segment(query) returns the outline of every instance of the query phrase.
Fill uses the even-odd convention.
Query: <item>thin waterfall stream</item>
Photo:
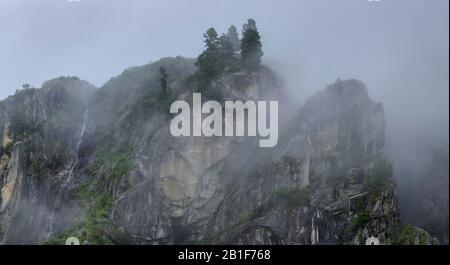
[[[71,163],[68,171],[68,175],[66,179],[63,183],[61,189],[58,191],[55,203],[56,205],[52,211],[49,217],[49,221],[48,234],[49,238],[53,233],[54,212],[60,207],[63,195],[67,190],[73,178],[75,169],[76,169],[79,163],[79,152],[83,139],[85,133],[88,120],[89,114],[87,106],[86,105],[84,111],[80,128],[76,136],[75,151],[75,156]]]

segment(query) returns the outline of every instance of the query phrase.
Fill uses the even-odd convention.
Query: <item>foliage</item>
[[[111,125],[116,124],[120,116],[126,114],[130,114],[128,121],[131,123],[139,122],[141,117],[149,118],[146,115],[154,108],[162,109],[161,96],[160,68],[163,67],[168,74],[167,79],[167,86],[170,90],[164,99],[165,101],[173,95],[185,90],[187,86],[182,82],[194,73],[194,60],[178,56],[176,57],[166,57],[154,62],[149,63],[141,66],[131,67],[125,70],[118,76],[112,78],[101,87],[95,91],[89,102],[92,107],[92,118],[102,120],[105,125],[109,124]],[[168,113],[168,109],[164,103],[164,110]]]
[[[262,44],[260,40],[260,36],[258,30],[257,30],[255,21],[252,19],[248,19],[248,21],[243,27],[243,37],[241,41],[241,53],[242,65],[246,70],[251,72],[257,70],[259,67],[261,62],[261,58],[263,54],[262,49]]]
[[[194,76],[198,90],[204,90],[211,86],[213,80],[217,79],[221,76],[237,72],[243,69],[249,72],[254,72],[260,69],[261,59],[263,54],[262,50],[262,46],[259,33],[256,27],[256,23],[253,19],[249,19],[243,27],[243,38],[240,40],[235,27],[231,25],[227,33],[219,37],[214,28],[209,28],[204,35],[205,49],[198,57],[195,63],[197,70]],[[240,58],[237,52],[240,51]]]
[[[13,114],[12,114],[10,119],[10,123],[8,129],[8,136],[15,142],[22,138],[23,137],[28,133],[31,131],[32,127],[28,121],[26,115],[22,112],[17,112]]]
[[[162,67],[160,67],[159,70],[160,76],[159,80],[161,88],[161,97],[163,97],[163,98],[167,95],[168,91],[168,76],[166,68]]]
[[[236,59],[234,56],[235,48],[234,50],[233,44],[230,40],[228,36],[224,35],[223,35],[219,38],[218,43],[219,47],[218,51],[219,55],[219,70],[222,72],[226,73],[230,73],[236,71],[238,67]]]
[[[205,50],[199,55],[195,64],[197,68],[195,76],[200,90],[203,90],[211,85],[211,81],[217,78],[223,74],[230,73],[238,70],[239,66],[237,63],[237,58],[234,57],[236,42],[240,42],[236,34],[235,35],[230,27],[229,33],[220,37],[218,35],[214,28],[210,28],[204,35],[205,39]]]
[[[231,25],[228,29],[226,36],[232,45],[234,51],[236,52],[240,50],[240,40],[237,31],[236,27],[233,25]]]
[[[389,231],[390,243],[394,245],[412,245],[416,244],[423,245],[427,244],[433,241],[431,237],[423,230],[419,229],[412,225],[408,224],[399,224]]]
[[[364,227],[371,219],[370,213],[365,211],[360,213],[359,213],[355,219],[353,219],[352,226],[352,228],[353,232],[357,232],[360,228]]]
[[[1,154],[8,154],[13,146],[14,146],[15,143],[12,141],[6,144],[7,145],[2,146],[2,150]]]
[[[132,169],[132,161],[131,156],[132,152],[132,148],[128,147],[115,152],[107,147],[101,147],[94,162],[88,167],[88,180],[80,185],[77,191],[77,197],[82,204],[87,208],[87,213],[84,222],[75,226],[52,239],[46,244],[63,244],[67,236],[77,236],[81,242],[86,242],[91,245],[102,244],[112,244],[116,242],[111,238],[111,234],[125,238],[109,219],[109,213],[113,204],[114,198],[112,193],[109,188],[111,184],[115,184]]]
[[[80,229],[81,231],[81,226],[79,225],[75,225],[71,227],[53,237],[45,242],[44,241],[44,245],[64,245],[66,240],[68,237],[72,237],[74,236],[79,238],[80,234],[81,236]]]
[[[101,194],[106,193],[108,185],[109,184],[119,181],[121,177],[127,175],[132,168],[133,162],[131,158],[132,151],[131,147],[124,148],[116,152],[114,152],[107,147],[104,146],[99,149],[95,160],[88,168],[89,180],[81,185],[79,191],[78,196],[82,201],[87,202],[91,199],[92,192]]]
[[[80,81],[80,79],[78,77],[74,76],[61,76],[47,81],[43,83],[42,87],[47,89],[48,90],[58,88],[66,87],[70,87],[70,84],[76,82]]]
[[[215,79],[219,76],[221,72],[220,65],[220,60],[218,48],[219,46],[218,41],[219,43],[218,35],[214,28],[209,28],[204,35],[205,41],[204,39],[206,49],[199,55],[195,64],[197,68],[196,76],[199,83],[199,88],[204,89],[210,85],[211,80]]]

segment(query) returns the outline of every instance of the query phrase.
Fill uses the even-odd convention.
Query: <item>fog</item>
[[[248,17],[254,18],[262,36],[265,63],[273,67],[285,81],[287,89],[298,106],[309,96],[337,79],[356,78],[361,80],[367,85],[371,99],[384,103],[387,124],[387,151],[395,159],[405,161],[410,165],[423,159],[415,154],[421,150],[420,146],[425,140],[448,149],[449,71],[449,55],[448,0],[381,0],[377,2],[362,0],[263,0],[246,0],[169,0],[82,0],[78,2],[63,0],[0,0],[0,99],[5,98],[26,82],[38,87],[45,80],[62,75],[75,75],[99,86],[129,66],[140,65],[163,57],[180,55],[195,58],[203,48],[203,32],[212,25],[219,32],[225,32],[229,25],[234,24],[239,30]],[[407,178],[407,175],[397,174],[397,178]]]
[[[243,22],[250,17],[255,19],[261,32],[266,63],[278,70],[287,83],[288,87],[302,101],[308,96],[338,78],[358,78],[365,82],[373,99],[384,103],[389,119],[415,130],[420,130],[441,123],[448,123],[448,0],[382,0],[378,3],[365,0],[305,0],[259,1],[219,0],[215,1],[201,0],[154,0],[150,1],[138,0],[82,0],[78,2],[63,0],[0,0],[0,74],[0,99],[10,95],[24,83],[40,86],[43,81],[62,75],[76,75],[98,86],[127,67],[146,63],[167,56],[183,55],[189,57],[196,57],[202,49],[202,34],[210,25],[223,33],[231,23],[240,29]]]

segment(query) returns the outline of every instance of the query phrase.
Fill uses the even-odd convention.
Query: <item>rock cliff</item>
[[[273,148],[259,148],[253,137],[173,137],[169,131],[170,120],[169,105],[176,99],[189,99],[196,88],[189,80],[194,71],[193,61],[179,57],[164,59],[148,65],[128,69],[98,89],[77,78],[59,78],[47,82],[39,89],[26,89],[2,101],[0,107],[0,126],[3,146],[0,163],[0,242],[23,244],[63,243],[68,236],[76,236],[85,244],[364,244],[368,237],[377,236],[383,244],[436,244],[426,231],[399,222],[398,196],[392,177],[392,166],[383,153],[385,124],[383,106],[370,100],[365,84],[357,80],[339,80],[311,98],[293,115],[283,108],[280,114],[279,144]],[[255,73],[236,72],[214,80],[207,91],[201,91],[206,98],[226,100],[276,100],[282,96],[282,84],[269,68],[262,67]],[[167,68],[169,95],[160,95],[158,70],[161,66]]]

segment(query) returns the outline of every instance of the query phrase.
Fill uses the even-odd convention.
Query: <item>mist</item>
[[[356,78],[365,82],[373,99],[383,103],[388,114],[388,124],[401,124],[415,131],[421,131],[436,124],[448,123],[448,0],[389,0],[377,2],[369,2],[364,0],[274,1],[194,1],[178,0],[166,1],[82,0],[78,2],[69,2],[65,0],[45,0],[41,1],[23,0],[0,0],[0,33],[4,41],[0,42],[0,71],[2,75],[0,82],[0,99],[10,95],[24,83],[40,86],[43,81],[62,75],[75,75],[99,86],[129,66],[140,65],[167,56],[177,56],[195,57],[202,51],[202,35],[211,25],[219,32],[224,32],[230,24],[235,24],[239,30],[249,16],[256,20],[261,32],[265,55],[265,63],[275,68],[286,82],[289,91],[301,101],[337,79]]]
[[[203,33],[211,26],[223,33],[233,23],[239,30],[248,17],[255,19],[262,38],[265,63],[275,69],[285,82],[287,92],[295,107],[300,107],[306,98],[338,79],[355,78],[365,82],[372,100],[383,103],[386,117],[387,152],[394,161],[395,174],[400,186],[400,193],[408,191],[421,176],[412,177],[409,171],[422,172],[421,164],[428,155],[422,145],[427,144],[446,148],[448,157],[449,99],[449,55],[448,0],[382,0],[378,2],[363,0],[314,0],[251,1],[229,0],[217,1],[157,0],[153,1],[97,0],[82,0],[76,3],[64,0],[0,0],[0,94],[2,100],[26,83],[39,87],[45,80],[62,75],[77,76],[99,86],[128,67],[155,61],[162,57],[179,55],[195,58],[202,50]],[[448,185],[442,190],[448,205]],[[410,203],[402,206],[408,208]]]

